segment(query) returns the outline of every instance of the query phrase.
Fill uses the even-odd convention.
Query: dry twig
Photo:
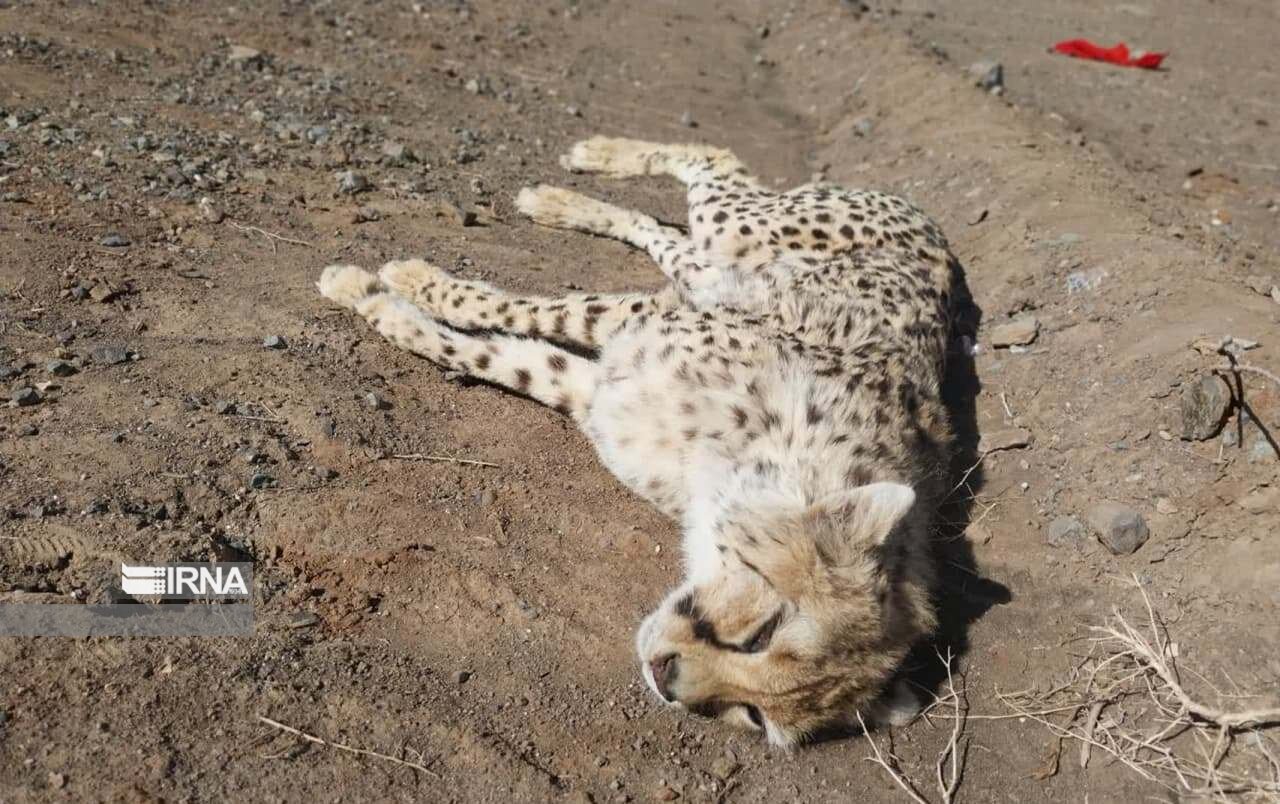
[[[229,225],[238,230],[243,232],[260,234],[266,238],[273,248],[273,252],[278,251],[277,241],[301,246],[311,248],[312,244],[308,242],[291,238],[275,233],[267,231],[257,226],[240,224],[234,221],[228,221]]]
[[[410,454],[395,454],[390,457],[401,460],[427,461],[434,462],[445,462],[459,464],[472,465],[495,468],[502,468],[497,464],[479,460],[455,458],[448,456],[440,456],[417,453]]]
[[[272,727],[296,736],[313,743],[358,755],[369,756],[423,772],[437,779],[443,778],[439,773],[421,764],[408,761],[367,749],[358,748],[341,743],[326,740],[317,736],[261,715],[257,715],[258,720]]]

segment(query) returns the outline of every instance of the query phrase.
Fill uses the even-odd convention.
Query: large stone
[[[1149,539],[1149,530],[1141,514],[1133,509],[1119,503],[1103,502],[1093,507],[1089,512],[1087,518],[1090,524],[1097,534],[1098,540],[1115,555],[1131,555]]]
[[[1012,346],[1020,346],[1030,344],[1036,339],[1039,329],[1039,321],[1033,316],[1023,316],[993,328],[990,334],[990,344],[996,348],[1006,348]]]
[[[1184,389],[1181,400],[1181,411],[1183,427],[1183,439],[1202,441],[1215,437],[1225,422],[1231,406],[1232,399],[1230,391],[1224,380],[1214,375],[1206,375]]]

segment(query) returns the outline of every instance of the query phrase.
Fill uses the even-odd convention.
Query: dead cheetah
[[[640,625],[636,639],[644,680],[671,705],[765,731],[771,743],[786,746],[883,706],[882,689],[914,642],[934,628],[929,530],[942,489],[951,437],[940,397],[954,262],[940,228],[906,201],[885,194],[810,184],[782,194],[765,188],[725,149],[598,137],[578,143],[562,161],[568,169],[616,176],[671,175],[688,186],[689,233],[661,225],[650,216],[545,185],[519,193],[518,208],[538,223],[613,237],[648,251],[671,282],[658,293],[517,298],[482,282],[458,280],[420,259],[387,263],[377,277],[353,266],[329,266],[318,281],[321,294],[358,312],[389,340],[440,365],[513,389],[574,417],[613,474],[682,525],[687,576]],[[593,360],[562,348],[556,342],[595,352]]]

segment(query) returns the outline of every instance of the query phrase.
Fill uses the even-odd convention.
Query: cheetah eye
[[[743,707],[745,709],[747,716],[755,727],[762,730],[764,729],[764,723],[763,718],[758,708],[753,705],[748,704],[744,704]]]
[[[779,609],[757,630],[753,636],[742,645],[741,650],[747,653],[757,653],[767,649],[782,618],[783,611]]]

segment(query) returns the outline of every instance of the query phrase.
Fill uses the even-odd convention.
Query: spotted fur
[[[618,238],[648,252],[670,281],[661,292],[520,298],[481,282],[457,279],[420,259],[388,263],[377,278],[349,265],[327,268],[319,283],[322,294],[359,312],[390,340],[439,364],[506,386],[573,415],[610,470],[634,491],[682,523],[687,576],[641,624],[636,641],[644,677],[654,692],[673,705],[763,729],[776,744],[791,745],[820,728],[873,712],[888,680],[912,644],[934,627],[928,535],[931,515],[940,499],[950,437],[940,397],[954,263],[942,233],[920,210],[892,195],[811,184],[781,194],[764,187],[729,151],[598,137],[576,144],[562,162],[570,169],[616,176],[671,175],[688,185],[689,233],[570,191],[546,186],[521,191],[517,207],[538,223]]]

